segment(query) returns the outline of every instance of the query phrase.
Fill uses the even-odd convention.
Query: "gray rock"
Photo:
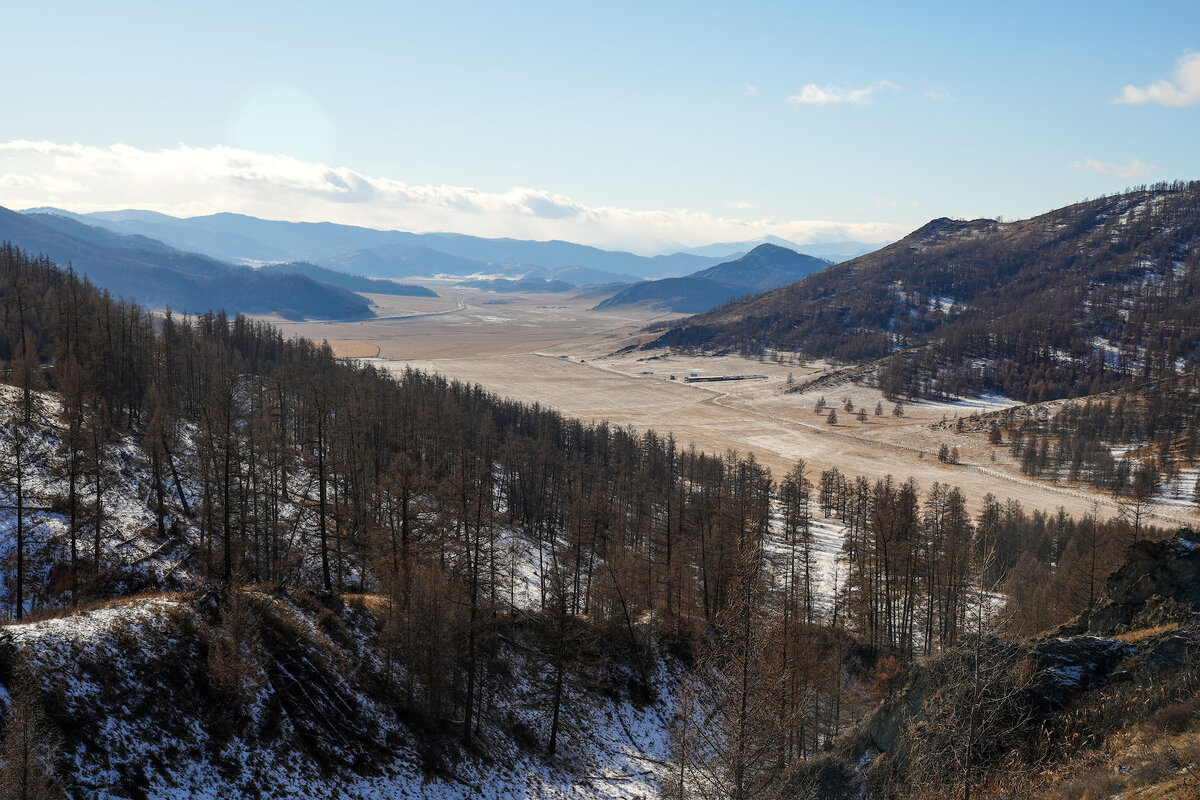
[[[1126,564],[1113,573],[1107,582],[1099,603],[1081,617],[1079,626],[1091,634],[1110,635],[1130,630],[1138,616],[1143,616],[1156,597],[1172,601],[1192,612],[1200,611],[1200,533],[1183,528],[1172,538],[1161,542],[1139,541],[1130,547]]]

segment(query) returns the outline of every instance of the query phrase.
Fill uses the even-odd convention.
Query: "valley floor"
[[[833,466],[852,476],[914,478],[924,491],[937,481],[961,487],[975,512],[986,494],[1019,500],[1026,509],[1054,512],[1061,507],[1077,518],[1096,509],[1102,517],[1116,516],[1118,507],[1110,495],[1086,487],[1028,478],[1004,447],[991,447],[982,433],[956,433],[953,425],[930,427],[1016,404],[1003,398],[968,399],[954,403],[904,403],[902,417],[892,416],[893,404],[874,389],[836,378],[834,366],[823,362],[791,363],[726,356],[666,355],[660,352],[618,352],[639,340],[640,327],[669,315],[636,309],[590,312],[591,299],[552,294],[500,294],[430,283],[442,296],[434,299],[373,296],[380,319],[359,323],[279,323],[285,332],[327,340],[345,357],[377,356],[381,366],[398,371],[411,367],[478,384],[505,397],[541,404],[582,419],[674,434],[679,445],[716,453],[732,450],[753,454],[780,478],[802,457],[814,475]],[[1154,507],[1151,523],[1170,527],[1195,524],[1199,518],[1191,504],[1163,502]],[[761,379],[687,384],[692,372],[698,376],[761,375]],[[814,410],[820,396],[838,413],[836,426]],[[942,463],[937,456],[942,444],[959,450],[959,464]],[[856,419],[859,408],[868,410],[865,423]],[[847,399],[855,411],[844,411]],[[881,402],[883,415],[873,413]]]

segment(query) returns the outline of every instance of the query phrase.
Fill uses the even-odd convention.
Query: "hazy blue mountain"
[[[298,274],[270,274],[228,264],[207,256],[173,250],[158,242],[149,242],[142,236],[114,236],[111,231],[91,228],[69,218],[48,219],[46,214],[19,214],[0,207],[0,239],[35,254],[43,254],[64,267],[68,265],[110,293],[153,307],[170,307],[179,311],[199,313],[223,308],[230,312],[275,313],[292,318],[362,319],[372,316],[368,301],[351,292]]]
[[[239,263],[245,261],[276,262],[304,260],[303,255],[294,255],[286,248],[278,247],[257,239],[230,231],[222,231],[209,226],[186,224],[184,220],[155,212],[135,210],[96,212],[84,215],[70,215],[79,220],[125,234],[140,234],[163,242],[181,250],[203,253],[228,262]]]
[[[83,222],[73,216],[69,217],[48,209],[45,213],[32,213],[28,211],[23,213],[40,223],[74,237],[102,246],[141,250],[158,253],[169,254],[180,252],[161,242],[139,234],[125,235],[114,232],[105,228]]]
[[[831,262],[784,247],[771,244],[763,244],[741,257],[695,273],[692,277],[704,278],[759,291],[763,291],[792,283],[808,275],[831,266]]]
[[[426,246],[464,257],[496,264],[522,264],[556,268],[583,267],[617,273],[626,273],[641,277],[657,277],[667,275],[688,273],[718,263],[723,259],[681,253],[645,257],[622,251],[610,251],[563,241],[530,241],[504,238],[488,239],[457,234],[422,234]]]
[[[431,277],[437,275],[470,275],[494,272],[493,268],[486,263],[460,257],[419,245],[385,245],[381,247],[362,249],[324,261],[330,267],[355,274],[385,278]]]
[[[463,281],[456,285],[506,293],[520,292],[543,293],[557,293],[570,291],[577,287],[565,281],[534,277],[525,277],[518,279],[499,278],[495,279],[479,279]]]
[[[354,292],[406,296],[437,297],[435,292],[423,286],[402,283],[388,279],[364,277],[335,270],[304,262],[265,265],[256,270],[261,274],[296,274],[303,275],[323,283],[341,287]]]
[[[625,306],[638,305],[679,313],[694,314],[712,309],[730,301],[752,294],[753,290],[708,279],[691,276],[677,278],[667,278],[651,281],[645,281],[626,286],[614,295],[596,305],[593,310],[603,310]]]
[[[643,279],[635,275],[627,273],[616,273],[585,267],[571,267],[552,269],[537,267],[524,274],[524,277],[539,277],[565,281],[575,286],[584,286],[598,284],[624,284],[637,282]]]
[[[67,216],[123,234],[141,234],[182,250],[200,252],[225,261],[237,262],[304,261],[369,274],[348,261],[353,254],[393,247],[419,247],[486,265],[520,264],[554,269],[580,267],[642,277],[686,274],[721,262],[726,258],[680,253],[648,257],[620,251],[610,251],[563,241],[530,241],[506,238],[492,239],[449,233],[418,234],[400,231],[387,231],[330,223],[299,223],[265,220],[244,215],[225,213],[182,219],[151,212],[127,210]],[[376,254],[362,258],[396,269],[395,251],[384,250],[389,259]],[[390,273],[376,277],[402,277],[419,273]],[[482,270],[473,269],[456,274],[471,274]]]
[[[817,242],[802,245],[774,236],[767,236],[760,239],[742,242],[719,243],[698,247],[683,249],[679,252],[704,256],[724,256],[724,260],[733,260],[745,254],[761,244],[772,244],[836,263],[883,248],[889,242],[873,243],[857,241],[839,241]]]
[[[679,252],[709,257],[718,257],[725,261],[733,260],[742,256],[762,244],[771,244],[790,249],[800,253],[804,248],[800,245],[780,237],[769,235],[757,239],[738,242],[715,243],[698,247],[680,248]]]
[[[762,244],[743,256],[680,278],[671,278],[632,284],[596,306],[601,309],[630,305],[644,305],[682,313],[698,313],[709,310],[731,300],[789,284],[830,266],[830,262],[772,244]]]

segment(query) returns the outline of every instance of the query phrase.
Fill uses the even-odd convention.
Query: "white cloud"
[[[755,85],[749,83],[745,83],[744,86],[745,90],[748,94],[752,96],[757,95],[757,89]]]
[[[921,94],[926,99],[937,101],[952,101],[954,98],[949,92],[943,89],[928,89]]]
[[[54,196],[85,190],[85,186],[73,180],[56,178],[52,176],[17,174],[0,174],[0,191],[17,192],[42,192]]]
[[[1178,60],[1172,81],[1163,79],[1144,87],[1126,85],[1115,102],[1136,105],[1153,104],[1171,107],[1189,107],[1200,103],[1200,53],[1190,53],[1183,56]]]
[[[198,147],[183,145],[151,152],[122,144],[100,146],[19,140],[0,143],[0,205],[11,208],[50,205],[77,212],[139,208],[181,217],[226,211],[294,221],[323,221],[409,231],[453,231],[476,235],[565,240],[650,253],[677,242],[689,247],[719,241],[743,241],[774,235],[801,243],[828,240],[884,241],[901,237],[908,229],[892,223],[807,220],[744,219],[688,210],[649,210],[586,205],[570,197],[540,189],[518,186],[502,192],[488,192],[467,186],[411,185],[392,178],[365,175],[347,168],[222,146]]]
[[[791,105],[822,105],[842,103],[857,104],[866,104],[870,102],[873,95],[882,90],[901,90],[899,86],[887,80],[879,80],[863,88],[839,87],[831,84],[821,87],[813,83],[807,84],[798,92],[788,97],[787,102]]]
[[[1148,176],[1157,171],[1158,167],[1135,158],[1124,164],[1101,162],[1090,158],[1080,161],[1075,161],[1070,164],[1075,171],[1086,173],[1109,174],[1128,179]]]
[[[728,203],[729,207],[736,210],[747,210],[753,207],[751,203],[743,201],[736,201]]]

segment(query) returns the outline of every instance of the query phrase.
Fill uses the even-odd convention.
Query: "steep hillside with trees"
[[[878,711],[838,747],[835,755],[798,771],[792,786],[820,797],[1098,798],[1113,797],[1192,798],[1200,784],[1200,672],[1195,668],[1200,630],[1200,535],[1185,529],[1169,541],[1135,543],[1084,614],[1053,631],[1027,638],[1003,638],[992,620],[981,614],[956,646],[914,668],[899,680]],[[986,596],[975,594],[971,605],[987,604]]]
[[[1129,523],[1025,514],[1018,503],[989,499],[976,519],[955,487],[809,473],[803,461],[778,478],[751,457],[680,450],[671,437],[588,424],[431,375],[340,361],[329,350],[244,317],[156,315],[109,296],[44,259],[0,247],[0,599],[14,620],[0,628],[0,682],[5,690],[0,768],[76,797],[193,794],[211,785],[235,796],[273,785],[289,796],[387,797],[413,790],[457,798],[509,792],[597,797],[676,792],[678,796],[791,797],[796,777],[876,705],[909,663],[954,647],[978,626],[981,591],[1015,580],[1030,546],[1061,554],[1038,564],[1063,598],[1041,622],[1052,625],[1080,609],[1080,586],[1098,586],[1115,560],[1097,543],[1128,538]],[[1011,612],[1033,616],[1042,595],[1013,591]],[[817,538],[832,528],[842,537],[836,563]]]
[[[709,348],[755,353],[772,347],[848,361],[882,360],[877,381],[888,394],[926,396],[996,391],[1028,402],[1084,395],[1195,373],[1200,357],[1200,318],[1195,305],[1200,292],[1200,182],[1178,182],[1088,201],[1018,222],[935,220],[891,246],[815,274],[801,282],[693,317],[659,335],[651,347]]]

